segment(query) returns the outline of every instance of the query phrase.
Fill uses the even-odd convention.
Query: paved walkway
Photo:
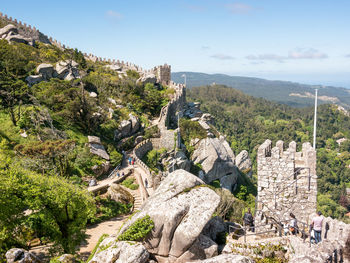
[[[86,235],[87,237],[80,247],[79,253],[85,261],[96,245],[101,235],[106,234],[111,235],[116,234],[124,222],[128,219],[129,215],[122,215],[124,216],[119,216],[95,225],[89,226],[86,230]],[[138,190],[132,190],[124,187],[127,191],[133,195],[134,199],[134,204],[133,211],[139,210],[147,196],[143,198],[141,193],[144,189],[142,178],[143,170],[135,165],[134,166],[128,165],[128,159],[131,154],[127,154],[119,173],[126,172],[133,167],[134,170],[133,177],[134,175],[140,185]],[[90,191],[96,191],[96,189],[102,188],[111,184],[118,180],[118,178],[106,178],[106,179],[99,181],[97,185],[92,187],[87,188]]]

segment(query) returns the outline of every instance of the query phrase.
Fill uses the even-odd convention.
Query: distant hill
[[[314,86],[308,85],[285,81],[274,81],[257,78],[232,76],[221,74],[209,74],[193,72],[174,72],[172,76],[173,81],[180,83],[184,81],[182,75],[186,73],[187,81],[187,85],[189,88],[197,86],[209,85],[214,83],[228,86],[239,90],[255,97],[261,97],[273,101],[289,105],[295,107],[303,107],[313,105],[314,101]],[[319,89],[319,103],[334,103],[342,106],[348,109],[350,108],[350,90],[343,88],[326,86]]]

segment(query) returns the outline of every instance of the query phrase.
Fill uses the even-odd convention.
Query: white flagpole
[[[316,132],[317,124],[316,126],[317,118],[317,99],[318,89],[315,89],[315,103],[314,118],[314,122],[313,137],[313,147],[315,151],[316,149]]]

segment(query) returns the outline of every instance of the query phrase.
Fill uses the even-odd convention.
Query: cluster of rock
[[[176,170],[165,178],[152,196],[147,199],[143,206],[141,211],[135,214],[130,220],[125,223],[116,236],[113,236],[101,243],[90,263],[108,262],[147,262],[150,255],[159,262],[172,262],[177,263],[209,258],[218,255],[218,245],[211,239],[210,234],[205,235],[204,229],[210,220],[215,210],[219,203],[220,198],[214,191],[207,187],[203,186],[204,182],[197,177],[183,170]],[[119,236],[129,229],[136,220],[145,217],[147,215],[154,221],[154,227],[151,234],[145,237],[144,241],[128,243],[115,241]],[[133,257],[134,261],[117,261],[123,257],[125,252],[129,257]],[[121,246],[126,248],[123,251],[119,250]],[[211,230],[211,234],[214,235],[215,230]]]
[[[141,126],[138,117],[131,113],[129,114],[129,118],[130,119],[121,121],[121,122],[118,128],[115,132],[114,139],[117,140],[127,137],[128,137],[136,133],[137,133]]]
[[[100,138],[96,136],[88,136],[88,146],[90,149],[90,153],[91,153],[100,157],[106,160],[105,162],[100,165],[95,165],[91,168],[96,175],[99,176],[109,171],[110,167],[110,157],[105,148],[102,144]]]
[[[15,25],[9,24],[4,27],[0,29],[0,39],[4,39],[8,41],[9,42],[14,42],[21,43],[29,45],[34,46],[35,42],[34,39],[23,36],[20,34],[19,34],[18,30]]]
[[[55,67],[53,65],[45,63],[40,64],[36,69],[37,74],[39,75],[31,75],[26,78],[27,83],[31,86],[42,81],[51,79],[52,78],[58,78],[64,80],[72,80],[78,78],[80,78],[79,70],[78,69],[78,63],[72,60],[68,60],[64,61],[58,61]]]
[[[236,157],[235,160],[236,166],[237,166],[239,170],[244,172],[250,177],[252,177],[252,163],[248,153],[246,150],[242,150]]]
[[[182,169],[186,171],[190,171],[191,167],[191,162],[187,157],[185,153],[181,150],[179,150],[177,151],[172,153],[168,158],[164,158],[162,161],[163,166],[168,168],[165,169],[170,172],[172,172],[179,169]]]
[[[198,176],[206,182],[206,183],[210,183],[215,180],[219,180],[222,187],[231,191],[233,191],[238,179],[239,174],[236,166],[235,165],[235,156],[233,152],[228,143],[222,135],[220,138],[206,138],[199,141],[197,143],[195,146],[195,150],[192,155],[191,158],[194,164],[201,164],[202,171]]]

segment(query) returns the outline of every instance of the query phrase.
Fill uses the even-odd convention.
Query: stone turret
[[[303,143],[301,152],[296,151],[296,144],[293,140],[289,145],[288,149],[284,150],[284,145],[283,141],[278,141],[273,149],[271,140],[267,140],[258,148],[257,161],[258,185],[257,209],[274,218],[279,221],[290,219],[289,214],[292,212],[300,222],[309,223],[309,216],[316,212],[317,183],[316,166],[316,151],[312,148],[310,143]],[[256,225],[261,223],[262,218],[257,216],[256,219]]]

